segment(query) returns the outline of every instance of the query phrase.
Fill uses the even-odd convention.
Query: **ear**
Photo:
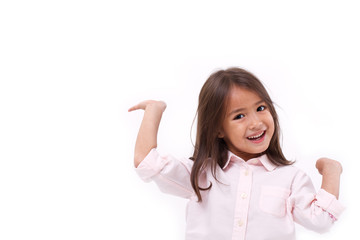
[[[224,130],[220,130],[218,133],[218,138],[224,138],[225,136],[225,135],[223,131]]]

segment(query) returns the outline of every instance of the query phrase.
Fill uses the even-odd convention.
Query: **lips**
[[[258,142],[256,141],[261,141],[265,135],[266,131],[261,131],[263,132],[257,133],[254,135],[247,137],[247,139],[253,141]]]

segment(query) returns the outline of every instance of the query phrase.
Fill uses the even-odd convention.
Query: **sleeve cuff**
[[[156,148],[153,148],[144,159],[138,166],[135,170],[142,180],[146,182],[150,182],[152,177],[156,175],[163,169],[166,164],[167,163],[166,158],[161,157],[159,153],[157,152]]]
[[[323,189],[320,189],[316,196],[316,200],[315,204],[320,207],[325,211],[326,211],[332,215],[335,219],[338,219],[342,212],[344,211],[345,207],[337,200],[335,196],[329,193]]]

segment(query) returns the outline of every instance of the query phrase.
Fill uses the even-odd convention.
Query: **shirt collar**
[[[222,168],[223,170],[226,169],[231,161],[235,162],[237,161],[245,163],[252,165],[263,165],[264,167],[267,171],[271,171],[275,170],[277,166],[269,160],[266,154],[261,155],[261,156],[256,158],[250,159],[247,161],[245,161],[241,158],[236,155],[230,151],[228,151],[228,158],[223,168]]]

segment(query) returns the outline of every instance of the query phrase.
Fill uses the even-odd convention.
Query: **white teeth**
[[[261,137],[264,133],[263,131],[261,134],[254,136],[248,137],[248,139],[255,139]]]

